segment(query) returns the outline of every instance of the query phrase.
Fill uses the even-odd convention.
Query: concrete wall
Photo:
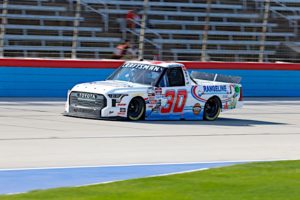
[[[44,60],[0,59],[0,97],[65,97],[69,88],[78,83],[100,80],[104,80],[107,76],[113,72],[116,67],[120,65],[123,61],[99,61],[49,60]],[[185,62],[185,64],[190,71],[194,70],[231,75],[236,75],[242,77],[243,90],[244,96],[272,96],[277,97],[286,96],[290,97],[295,96],[300,97],[300,65],[296,64],[279,64],[245,63],[215,63]]]

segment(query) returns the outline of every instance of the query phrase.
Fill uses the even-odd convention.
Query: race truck
[[[65,107],[65,115],[70,116],[86,118],[103,119],[112,118],[134,120],[206,120],[211,121],[217,119],[221,111],[224,111],[237,108],[241,108],[243,104],[242,94],[241,77],[236,77],[205,73],[195,71],[190,74],[184,65],[179,63],[140,61],[128,61],[121,66],[104,81],[97,81],[75,85],[72,89],[68,91],[67,101]]]

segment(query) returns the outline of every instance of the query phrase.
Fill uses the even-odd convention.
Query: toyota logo
[[[87,99],[96,99],[96,95],[95,94],[87,93],[78,93],[78,97],[80,98]]]

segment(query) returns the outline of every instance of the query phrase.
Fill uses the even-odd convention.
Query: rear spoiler
[[[206,80],[211,81],[221,82],[230,83],[234,83],[239,84],[241,81],[241,77],[237,76],[231,76],[219,74],[208,73],[202,72],[192,71],[191,74],[191,78],[196,79]]]

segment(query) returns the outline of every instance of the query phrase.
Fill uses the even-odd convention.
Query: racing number
[[[178,90],[178,91],[175,104],[173,111],[175,113],[179,113],[183,111],[186,101],[187,97],[187,91],[185,90]]]
[[[173,106],[175,97],[176,97],[175,106],[174,104],[173,112],[175,113],[179,113],[183,111],[186,102],[187,96],[187,91],[185,90],[178,90],[177,94],[176,96],[176,92],[173,90],[168,90],[167,92],[166,90],[165,98],[166,96],[167,100],[166,106],[161,108],[161,113],[170,113]]]
[[[175,95],[175,91],[173,90],[168,90],[167,92],[166,90],[165,98],[166,96],[167,100],[166,106],[161,108],[161,113],[170,113],[170,112],[172,108],[172,106],[174,102]]]

